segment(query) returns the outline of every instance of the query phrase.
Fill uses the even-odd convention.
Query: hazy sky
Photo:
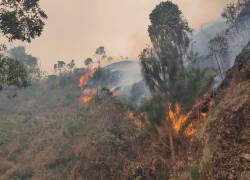
[[[140,51],[145,45],[148,39],[147,34],[147,27],[149,23],[148,16],[152,10],[161,0],[71,0],[41,0],[41,5],[45,10],[48,16],[45,29],[41,37],[32,41],[30,44],[26,44],[28,52],[39,58],[42,67],[47,70],[51,70],[53,65],[57,60],[62,59],[66,61],[73,59],[77,61],[78,66],[82,65],[85,58],[94,54],[96,48],[100,45],[105,46],[108,54],[114,57],[127,56],[130,58],[137,58]],[[178,4],[184,15],[187,19],[191,27],[198,29],[201,24],[218,19],[225,3],[230,0],[172,0]]]

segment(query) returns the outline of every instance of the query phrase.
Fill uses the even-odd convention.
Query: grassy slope
[[[166,176],[165,160],[163,159],[164,153],[155,148],[160,146],[156,142],[152,144],[149,135],[144,131],[137,128],[128,117],[127,113],[128,108],[112,97],[107,95],[101,98],[95,98],[88,107],[83,105],[79,102],[80,92],[78,85],[78,75],[67,77],[71,79],[65,84],[65,80],[56,79],[35,84],[31,87],[20,92],[16,98],[9,99],[4,95],[0,96],[1,101],[0,112],[0,179],[33,179],[37,180],[52,179],[98,179],[101,177],[104,179],[133,179],[137,177],[162,177]]]

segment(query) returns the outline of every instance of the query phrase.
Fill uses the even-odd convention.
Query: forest
[[[42,1],[36,0],[0,0],[0,32],[1,36],[0,53],[0,180],[197,180],[246,180],[250,178],[250,13],[250,0],[236,0],[225,3],[217,20],[206,24],[199,29],[192,28],[178,2],[168,0],[156,3],[146,18],[149,23],[145,29],[149,42],[144,44],[136,59],[132,59],[129,54],[117,56],[112,54],[111,46],[99,45],[89,54],[79,61],[74,58],[66,60],[62,58],[48,63],[52,71],[41,66],[41,59],[29,50],[33,42],[38,43],[50,26],[46,26],[50,16],[41,5]],[[67,49],[61,49],[62,54]]]

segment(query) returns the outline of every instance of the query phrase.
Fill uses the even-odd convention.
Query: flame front
[[[210,99],[211,101],[209,94],[205,94],[200,101],[197,102],[193,107],[191,111],[190,111],[186,114],[182,114],[181,106],[178,104],[175,105],[174,109],[171,109],[171,105],[168,107],[167,107],[166,111],[169,119],[171,122],[173,130],[174,128],[175,133],[179,133],[184,124],[191,118],[197,121],[192,121],[185,130],[185,132],[184,132],[186,136],[191,136],[197,132],[197,125],[199,125],[204,124],[207,114],[203,112],[200,112],[201,109],[205,107],[203,106],[209,105]]]
[[[176,133],[178,133],[182,126],[187,120],[189,112],[187,115],[185,115],[181,114],[181,106],[178,104],[176,104],[174,110],[171,109],[171,106],[169,106],[167,112],[168,112],[168,116],[172,124],[172,126]]]
[[[79,82],[79,86],[81,87],[82,91],[82,96],[80,98],[81,102],[85,103],[83,104],[88,104],[91,100],[95,94],[95,90],[89,89],[91,88],[86,88],[86,86],[88,82],[92,77],[95,71],[94,69],[87,69],[85,73],[80,77]]]
[[[86,85],[90,79],[93,75],[94,74],[94,70],[90,69],[87,69],[85,73],[83,73],[85,74],[81,76],[79,82],[79,86],[82,88],[84,88],[85,85],[86,87]]]
[[[88,104],[92,99],[95,94],[96,94],[95,90],[89,89],[84,89],[83,94],[80,99],[81,99],[81,100],[84,104]]]

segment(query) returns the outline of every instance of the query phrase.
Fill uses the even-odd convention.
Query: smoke
[[[127,56],[131,59],[137,59],[138,55],[148,41],[149,43],[147,29],[149,22],[148,16],[155,6],[161,2],[161,0],[128,0],[124,1],[120,0],[77,0],[73,1],[52,0],[44,0],[40,2],[43,9],[44,8],[49,17],[44,31],[41,37],[35,40],[30,44],[25,44],[28,48],[29,53],[33,54],[39,58],[43,68],[51,71],[53,63],[60,59],[67,61],[75,59],[78,66],[83,66],[83,61],[85,58],[93,55],[96,48],[101,45],[104,45],[110,55],[116,57],[123,56]],[[218,19],[225,4],[229,0],[174,0],[180,7],[192,28],[198,29],[200,25],[206,22]]]
[[[237,55],[243,50],[250,40],[250,17],[249,19],[250,13],[250,9],[247,9],[248,13],[243,17],[239,19],[237,24],[237,28],[230,26],[223,21],[219,21],[209,24],[205,26],[199,31],[195,33],[193,37],[194,45],[194,51],[198,52],[199,56],[197,64],[200,68],[207,68],[218,69],[217,64],[213,56],[211,56],[209,49],[209,41],[219,34],[224,34],[228,44],[228,54],[221,59],[220,59],[222,66],[224,72],[233,66]],[[215,88],[221,83],[222,80],[218,75],[215,79]],[[225,35],[224,32],[228,32]]]

